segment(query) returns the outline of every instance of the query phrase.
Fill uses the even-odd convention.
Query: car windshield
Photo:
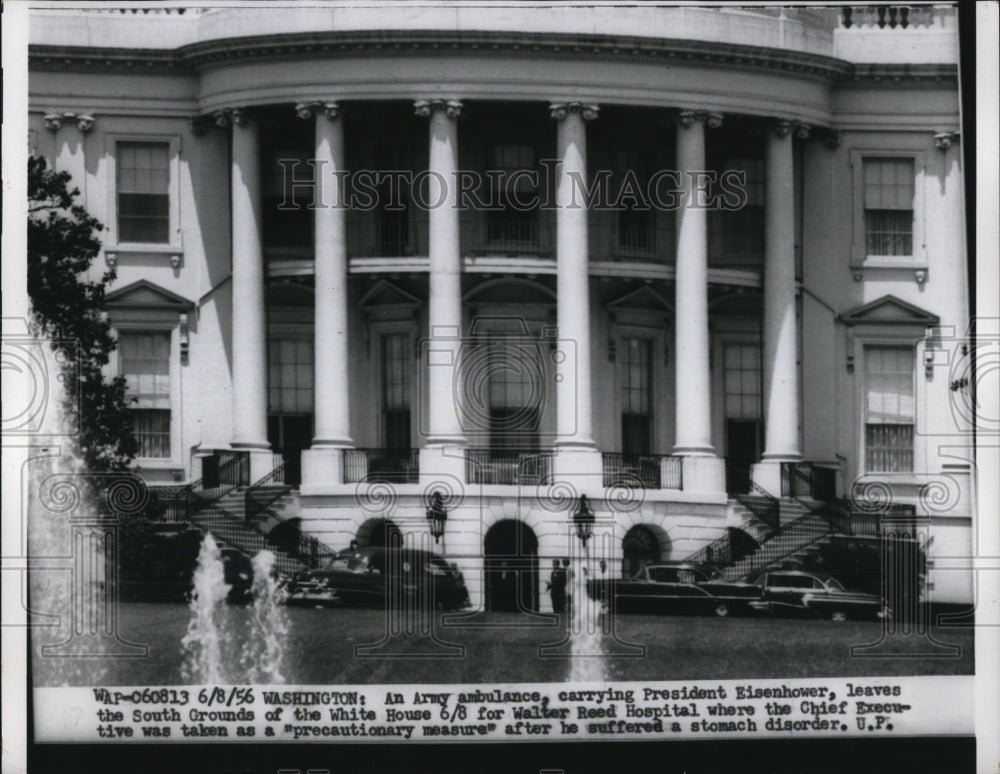
[[[835,578],[831,578],[826,581],[826,585],[828,589],[839,591],[846,591],[845,587]]]
[[[359,573],[365,572],[369,566],[369,557],[360,554],[348,555],[342,555],[336,557],[329,562],[325,569],[330,570],[338,570]]]

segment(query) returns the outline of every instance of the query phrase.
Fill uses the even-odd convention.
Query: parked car
[[[399,604],[457,609],[471,604],[461,571],[438,555],[427,551],[407,548],[368,547],[341,551],[322,568],[299,573],[287,584],[288,604],[346,604],[379,606]]]
[[[781,615],[802,615],[820,617],[835,620],[883,618],[892,615],[881,596],[876,594],[849,591],[835,578],[827,573],[795,570],[772,570],[762,571],[753,582],[759,591],[759,599],[750,604],[753,609]]]
[[[596,580],[588,582],[588,593],[593,597],[607,601],[612,593],[616,612],[650,612],[727,615],[747,611],[750,602],[759,598],[759,589],[751,584],[725,579],[717,568],[708,565],[679,562],[665,562],[645,566],[630,579]]]
[[[229,547],[221,549],[220,553],[222,557],[225,582],[231,587],[227,597],[227,602],[235,604],[245,604],[252,601],[253,567],[251,560],[246,554],[234,548]]]

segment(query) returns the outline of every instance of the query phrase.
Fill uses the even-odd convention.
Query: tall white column
[[[711,429],[708,307],[708,287],[707,210],[704,203],[698,201],[694,177],[688,173],[706,169],[704,115],[685,110],[679,116],[677,127],[676,160],[682,183],[683,201],[677,212],[677,244],[675,289],[676,435],[674,453],[682,455],[712,455]]]
[[[299,118],[315,120],[315,145],[314,152],[316,179],[314,219],[314,270],[315,292],[314,331],[314,435],[311,448],[303,453],[303,483],[307,485],[338,484],[343,482],[343,449],[351,447],[348,365],[350,361],[348,334],[348,261],[346,243],[346,203],[344,186],[345,156],[343,126],[338,103],[330,101],[323,103],[301,103],[295,106]]]
[[[458,144],[457,121],[462,109],[460,100],[417,100],[413,106],[417,115],[429,118],[429,169],[427,199],[429,203],[429,280],[428,340],[424,349],[427,359],[428,401],[420,463],[422,479],[434,479],[445,473],[464,479],[464,460],[461,453],[465,443],[459,407],[462,313],[460,224],[457,203],[456,173],[458,166]]]
[[[795,256],[795,214],[793,164],[793,142],[788,121],[777,122],[767,135],[765,176],[766,194],[764,289],[763,364],[765,414],[765,444],[763,460],[791,461],[801,458],[799,431],[798,333],[796,313]]]
[[[600,482],[587,480],[585,476],[599,476],[601,468],[601,460],[593,438],[591,350],[589,287],[588,210],[582,184],[587,183],[586,121],[596,119],[599,106],[572,102],[550,104],[550,113],[557,123],[557,158],[559,162],[556,193],[557,316],[559,341],[556,364],[557,450],[556,474],[560,477],[571,472],[585,477],[577,486],[581,489],[590,489]]]
[[[683,489],[695,491],[720,492],[725,490],[724,462],[716,457],[711,438],[711,408],[710,345],[708,310],[708,264],[707,211],[703,193],[699,192],[694,173],[706,170],[705,125],[715,127],[721,125],[722,118],[719,114],[683,111],[677,116],[676,165],[681,178],[683,200],[677,211],[677,239],[675,285],[675,345],[676,389],[675,402],[676,432],[674,454],[684,456]]]
[[[267,451],[270,447],[267,437],[267,379],[265,290],[264,265],[261,238],[261,193],[257,129],[246,110],[235,109],[217,117],[220,123],[232,122],[231,202],[233,297],[232,323],[233,357],[233,448]],[[260,471],[252,455],[251,478]]]

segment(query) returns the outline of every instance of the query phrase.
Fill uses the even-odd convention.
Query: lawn
[[[289,608],[281,675],[286,684],[555,682],[569,680],[687,680],[789,677],[878,676],[973,673],[973,628],[934,629],[934,640],[959,647],[958,655],[949,655],[928,638],[914,633],[887,638],[881,658],[851,657],[851,646],[878,642],[884,633],[881,622],[838,622],[773,618],[725,618],[640,615],[618,615],[615,638],[595,636],[568,641],[565,629],[553,626],[550,618],[493,613],[449,617],[446,627],[436,629],[437,638],[388,636],[390,623],[384,611],[371,609]],[[49,659],[35,659],[37,684],[99,684],[136,685],[181,683],[183,653],[180,644],[191,614],[183,604],[125,603],[120,606],[121,637],[150,646],[148,658],[92,660],[69,676]],[[223,661],[231,682],[245,682],[237,663],[248,629],[248,608],[229,607],[222,633]]]

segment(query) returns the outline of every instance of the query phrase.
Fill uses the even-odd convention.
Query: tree
[[[76,390],[67,389],[65,399],[78,401],[79,428],[75,440],[75,450],[91,473],[123,472],[128,469],[138,450],[130,419],[124,377],[105,378],[103,370],[116,346],[104,309],[105,288],[115,277],[114,270],[105,271],[98,282],[87,281],[86,275],[102,246],[97,235],[103,228],[102,224],[75,201],[80,190],[69,188],[70,174],[49,169],[44,157],[36,157],[28,161],[28,231],[27,235],[28,291],[31,300],[34,334],[52,339],[52,347],[63,354],[62,372],[65,380],[75,381]]]

